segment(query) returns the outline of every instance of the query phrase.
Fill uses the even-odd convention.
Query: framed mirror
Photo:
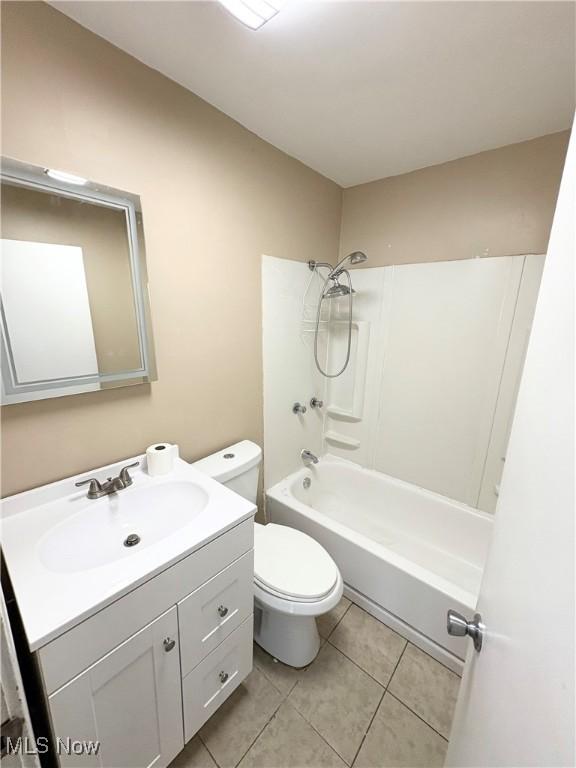
[[[1,405],[150,382],[156,378],[145,256],[142,214],[139,196],[103,186],[64,172],[33,166],[3,157],[1,168],[0,314],[2,378]]]

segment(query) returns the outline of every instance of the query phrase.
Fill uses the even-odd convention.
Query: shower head
[[[338,297],[346,296],[350,294],[350,290],[348,286],[342,285],[336,281],[330,288],[325,291],[322,298],[327,299],[340,298]],[[356,292],[353,288],[352,293]]]
[[[333,277],[337,277],[341,274],[343,270],[343,266],[348,262],[352,265],[356,265],[364,262],[367,260],[367,256],[363,252],[357,251],[349,254],[340,261],[333,269],[330,276]]]

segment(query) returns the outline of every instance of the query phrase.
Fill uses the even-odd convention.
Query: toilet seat
[[[339,572],[335,563],[323,547],[308,535],[291,527],[274,524],[263,525],[255,524],[254,567],[254,582],[261,590],[280,599],[303,603],[311,603],[321,601],[331,594],[339,579]]]

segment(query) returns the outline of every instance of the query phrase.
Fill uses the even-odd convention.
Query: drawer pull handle
[[[229,609],[226,607],[222,605],[220,605],[217,610],[220,617],[224,618],[228,613]]]
[[[176,644],[175,640],[168,637],[164,639],[163,644],[165,652],[170,652],[174,648]]]
[[[219,674],[219,678],[222,684],[223,684],[228,680],[229,676],[227,672],[221,671]]]

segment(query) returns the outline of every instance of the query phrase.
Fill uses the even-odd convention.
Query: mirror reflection
[[[5,161],[3,165],[1,206],[2,226],[2,324],[3,346],[3,404],[148,381],[154,377],[147,297],[142,221],[138,199],[131,195],[88,183],[76,186],[52,179],[41,169]]]

